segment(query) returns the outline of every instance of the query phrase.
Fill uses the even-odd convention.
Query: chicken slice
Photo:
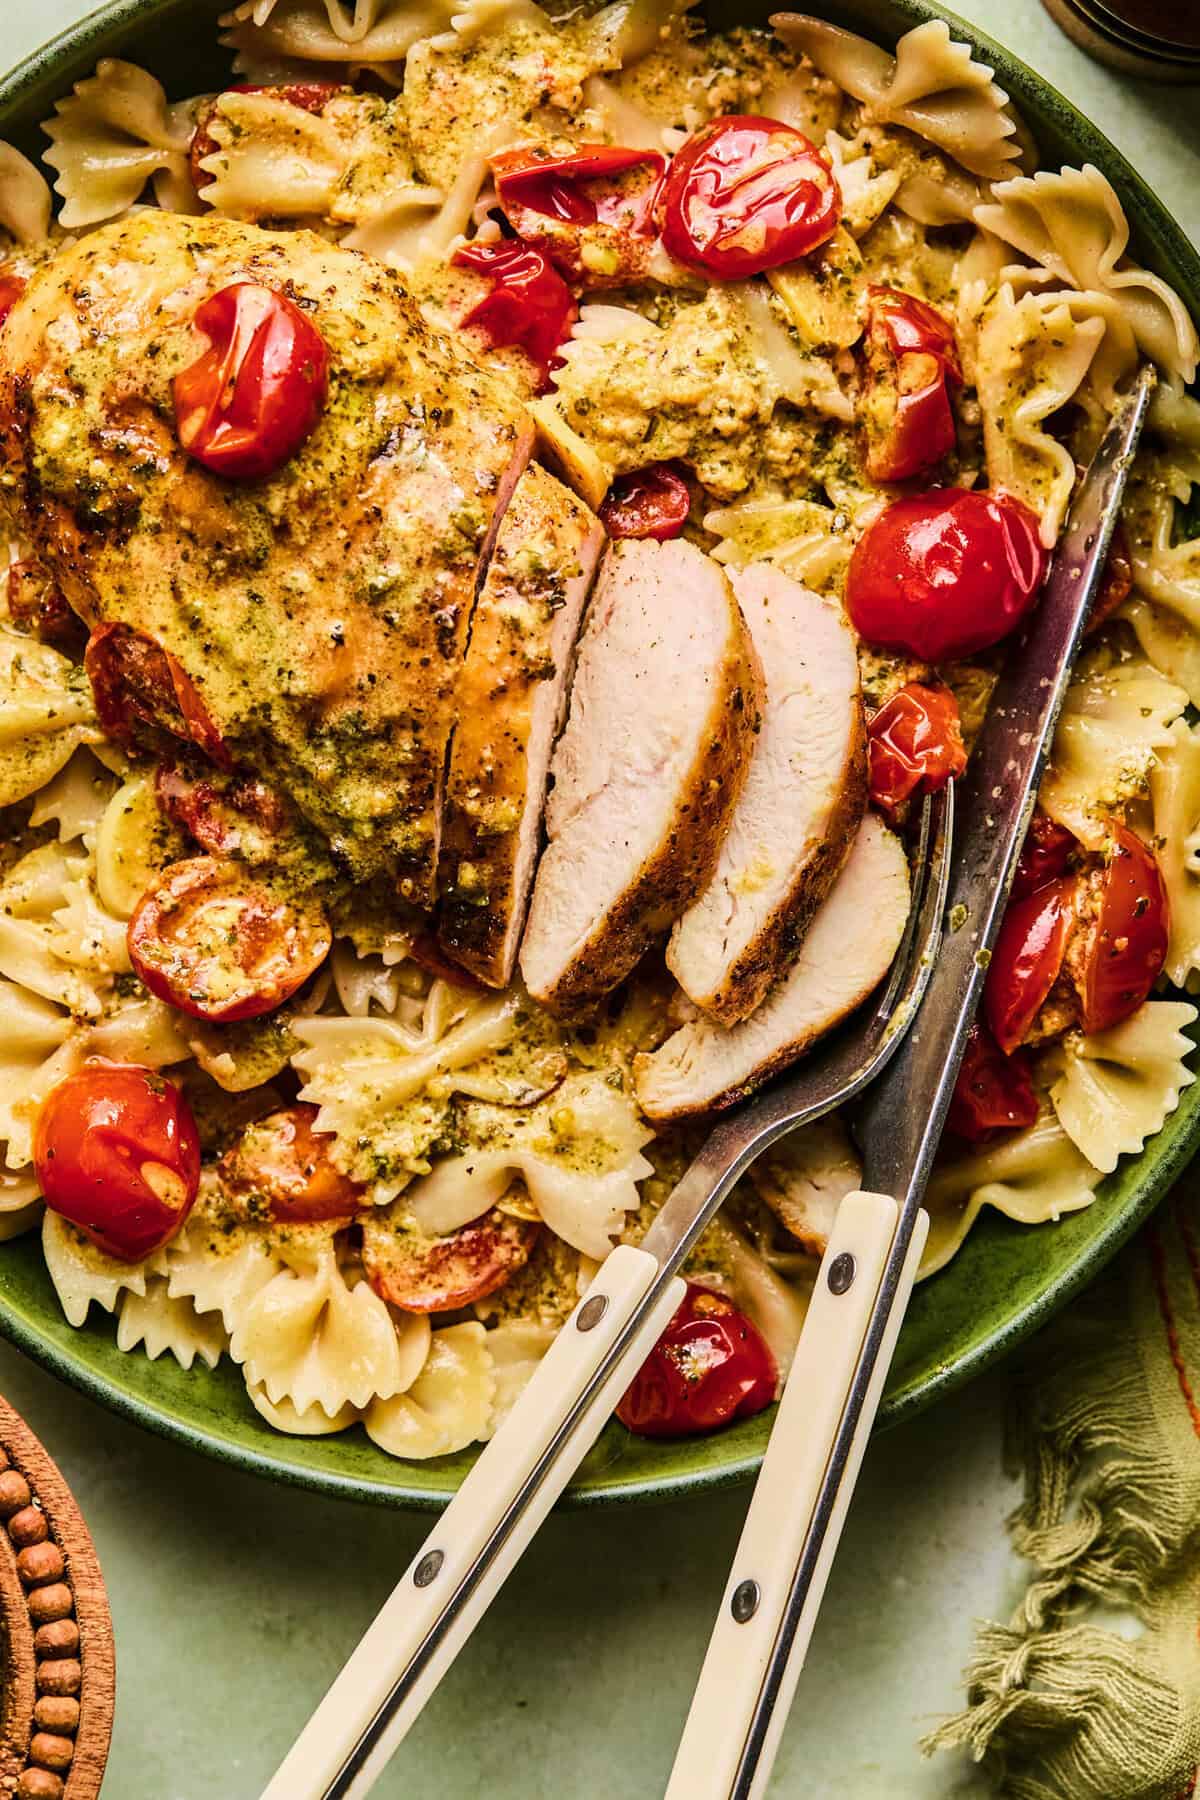
[[[909,911],[909,871],[901,841],[872,813],[862,821],[843,870],[815,918],[791,970],[750,1018],[728,1030],[702,1017],[683,1025],[655,1052],[635,1060],[637,1102],[651,1121],[667,1121],[732,1106],[789,1064],[857,1007],[885,976],[900,941]]]
[[[502,524],[477,607],[459,691],[458,715],[448,777],[439,886],[442,896],[438,932],[443,947],[459,963],[490,986],[506,987],[512,974],[536,858],[552,748],[565,703],[569,664],[604,536],[598,520],[550,474],[535,463],[521,477]]]
[[[547,812],[548,845],[539,865],[520,961],[525,981],[533,996],[556,1011],[583,1007],[614,987],[707,883],[745,779],[760,717],[762,678],[756,654],[727,578],[717,564],[683,539],[665,543],[626,540],[610,548],[605,558],[581,646],[566,728],[555,753]]]
[[[478,584],[502,513],[532,446],[532,424],[514,392],[435,334],[393,272],[305,231],[273,233],[211,214],[189,219],[148,207],[72,243],[35,275],[0,339],[0,455],[25,528],[70,603],[93,626],[115,621],[150,635],[181,664],[236,761],[290,795],[358,881],[386,873],[414,903],[432,902],[444,775],[458,680]],[[171,378],[199,358],[207,342],[192,325],[198,305],[218,290],[245,281],[286,293],[323,335],[329,354],[329,393],[312,436],[266,480],[221,480],[183,452],[175,428]]]
[[[844,1122],[834,1113],[790,1134],[752,1166],[748,1176],[753,1187],[789,1233],[808,1254],[823,1256],[840,1203],[847,1194],[861,1188],[862,1166]]]
[[[710,884],[673,928],[666,962],[685,993],[701,1010],[727,1026],[751,1014],[794,958],[814,914],[830,890],[846,858],[866,804],[866,745],[856,646],[851,629],[838,608],[768,564],[753,564],[729,574],[767,677],[764,713],[747,780]]]

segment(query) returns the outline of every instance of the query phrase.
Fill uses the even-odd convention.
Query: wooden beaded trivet
[[[90,1535],[63,1476],[35,1436],[6,1402],[0,1399],[0,1796],[4,1800],[97,1800],[107,1759],[113,1719],[115,1667],[111,1620],[104,1584]]]

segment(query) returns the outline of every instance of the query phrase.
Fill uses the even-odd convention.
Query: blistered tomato
[[[363,1218],[363,1265],[370,1285],[384,1300],[402,1310],[420,1313],[439,1312],[467,1306],[497,1290],[527,1262],[540,1233],[539,1223],[517,1218],[494,1207],[480,1218],[441,1238],[423,1238],[394,1224],[385,1212],[372,1211]]]
[[[843,207],[838,183],[822,153],[795,128],[770,118],[736,115],[719,118],[697,131],[673,158],[662,189],[663,245],[676,260],[724,280],[738,280],[796,260],[826,242],[837,228]]]
[[[656,176],[665,167],[665,157],[659,152],[599,144],[582,144],[563,156],[540,149],[515,149],[490,158],[499,204],[520,235],[524,235],[520,216],[528,211],[566,224],[626,223],[620,189],[611,185],[612,177],[644,166]]]
[[[317,424],[327,395],[329,358],[325,340],[303,311],[286,296],[257,283],[241,282],[225,287],[203,302],[195,314],[194,325],[209,347],[173,380],[177,432],[183,448],[207,469],[229,480],[258,480],[273,474],[299,449]]]
[[[1081,1023],[1085,1032],[1101,1031],[1116,1025],[1136,1011],[1146,999],[1165,963],[1169,936],[1169,908],[1165,884],[1154,855],[1130,829],[1120,824],[1114,827],[1112,850],[1100,881],[1098,909],[1087,931],[1081,994]]]
[[[1039,1109],[1026,1054],[1019,1050],[1005,1057],[985,1026],[977,1022],[972,1027],[947,1117],[947,1128],[969,1142],[986,1142],[999,1133],[1026,1128],[1035,1122]]]
[[[686,525],[691,503],[690,489],[679,465],[664,461],[617,477],[600,506],[599,515],[609,537],[648,539],[664,541],[677,537]]]
[[[519,346],[537,366],[544,384],[556,350],[569,333],[578,308],[564,281],[539,250],[516,239],[496,243],[471,243],[458,248],[452,260],[456,266],[466,267],[492,279],[492,290],[467,313],[461,324],[478,328],[485,334],[489,347]]]
[[[773,1356],[755,1325],[723,1295],[690,1282],[686,1296],[617,1408],[617,1415],[630,1431],[650,1437],[672,1437],[707,1432],[762,1410],[774,1400],[778,1376]]]
[[[869,290],[864,340],[867,378],[864,386],[863,417],[866,433],[866,472],[872,480],[887,482],[908,479],[932,467],[956,446],[953,397],[963,382],[953,327],[944,316],[918,297],[889,287],[871,286]]]
[[[1133,568],[1128,536],[1122,521],[1118,519],[1113,531],[1100,588],[1092,606],[1087,628],[1089,633],[1099,629],[1119,608],[1129,596],[1133,585]]]
[[[84,659],[101,725],[106,734],[122,745],[136,748],[137,726],[150,727],[192,743],[218,766],[228,769],[232,762],[221,734],[195,686],[176,659],[147,634],[118,622],[101,625],[90,637]]]
[[[224,91],[238,93],[266,93],[310,113],[320,114],[331,97],[337,94],[353,91],[338,83],[307,82],[266,86],[259,84],[236,84]],[[211,122],[217,107],[218,95],[202,113],[193,136],[190,148],[190,172],[193,185],[199,194],[217,178],[204,170],[201,164],[220,149],[210,130]]]
[[[152,993],[188,1014],[209,1020],[228,1021],[250,1018],[275,1009],[301,986],[327,956],[332,940],[326,919],[316,908],[295,903],[245,875],[236,864],[203,855],[170,865],[140,900],[129,923],[127,937],[130,958],[139,977]]]
[[[274,1220],[286,1223],[349,1222],[363,1206],[363,1189],[336,1169],[329,1155],[330,1137],[316,1133],[317,1107],[299,1103],[249,1125],[221,1160],[217,1170],[226,1189],[261,1206]]]
[[[27,284],[26,279],[14,274],[0,274],[0,327],[2,327],[8,316],[25,291]]]
[[[1034,813],[1020,854],[1011,889],[1012,899],[1024,898],[1054,878],[1065,873],[1076,842],[1072,833],[1039,810]]]
[[[989,1027],[1001,1051],[1009,1055],[1022,1044],[1059,976],[1075,917],[1076,877],[1058,876],[1024,898],[1009,901],[992,953],[984,991],[984,1009]]]
[[[934,792],[963,773],[967,762],[957,705],[949,689],[934,689],[919,683],[908,683],[880,708],[868,725],[868,773],[871,802],[893,823],[916,792]]]
[[[143,1066],[91,1063],[52,1088],[38,1111],[34,1133],[34,1163],[42,1193],[48,1208],[74,1224],[105,1253],[125,1262],[138,1262],[170,1240],[186,1220],[199,1188],[200,1148],[194,1117],[175,1085]]]
[[[7,580],[7,607],[10,618],[44,642],[77,651],[83,625],[43,565],[34,559],[21,559],[9,565]]]
[[[857,631],[873,645],[901,650],[930,663],[963,657],[996,644],[1016,627],[1034,605],[1047,569],[1047,554],[1041,545],[1037,518],[1021,502],[1005,494],[949,488],[892,502],[867,529],[853,551],[847,578],[846,605]]]
[[[203,849],[217,855],[236,856],[253,865],[270,861],[278,841],[289,828],[289,811],[276,792],[258,778],[244,773],[197,777],[164,760],[155,773],[156,802],[167,817],[187,831]]]

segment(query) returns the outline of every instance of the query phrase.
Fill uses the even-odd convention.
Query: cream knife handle
[[[371,1788],[601,1430],[631,1379],[684,1296],[685,1284],[677,1276],[667,1283],[609,1374],[556,1452],[553,1442],[614,1343],[636,1315],[660,1270],[654,1257],[639,1249],[621,1245],[607,1258],[510,1413],[484,1450],[269,1784],[262,1800],[360,1800]]]
[[[748,1733],[804,1550],[837,1430],[853,1383],[898,1220],[899,1206],[889,1197],[859,1191],[846,1197],[838,1210],[689,1713],[667,1792],[667,1800],[755,1800],[765,1793],[778,1744],[803,1663],[927,1233],[927,1214],[919,1214],[833,1512],[826,1526],[774,1710],[754,1770],[738,1784]]]

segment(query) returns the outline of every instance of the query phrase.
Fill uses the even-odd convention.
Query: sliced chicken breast
[[[861,1187],[862,1165],[843,1120],[835,1113],[791,1134],[755,1163],[748,1173],[751,1185],[801,1247],[811,1255],[820,1257],[825,1251],[838,1209],[846,1195]]]
[[[674,926],[667,955],[668,966],[689,998],[708,1015],[729,1026],[749,1016],[793,960],[811,921],[845,861],[866,804],[866,741],[854,635],[839,608],[768,564],[754,564],[729,574],[765,671],[766,691],[763,719],[747,780],[709,886]]]
[[[439,884],[442,894],[438,930],[441,944],[456,961],[490,986],[506,987],[512,975],[537,853],[551,753],[565,703],[568,668],[604,537],[599,521],[545,469],[531,464],[519,482],[504,519],[476,609],[466,661],[459,684],[458,714],[448,775]]]
[[[755,650],[725,573],[690,543],[622,541],[606,553],[581,646],[566,728],[555,753],[546,819],[549,842],[538,869],[521,956],[523,977],[533,997],[559,1012],[583,1007],[613,988],[708,882],[744,783],[760,718],[762,678]]]
[[[635,1073],[638,1104],[650,1120],[669,1121],[733,1105],[788,1065],[857,1007],[885,976],[901,939],[909,909],[909,874],[902,842],[872,813],[861,824],[843,870],[815,918],[791,970],[750,1018],[728,1030],[702,1017],[683,1025],[655,1053],[637,1058]]]

